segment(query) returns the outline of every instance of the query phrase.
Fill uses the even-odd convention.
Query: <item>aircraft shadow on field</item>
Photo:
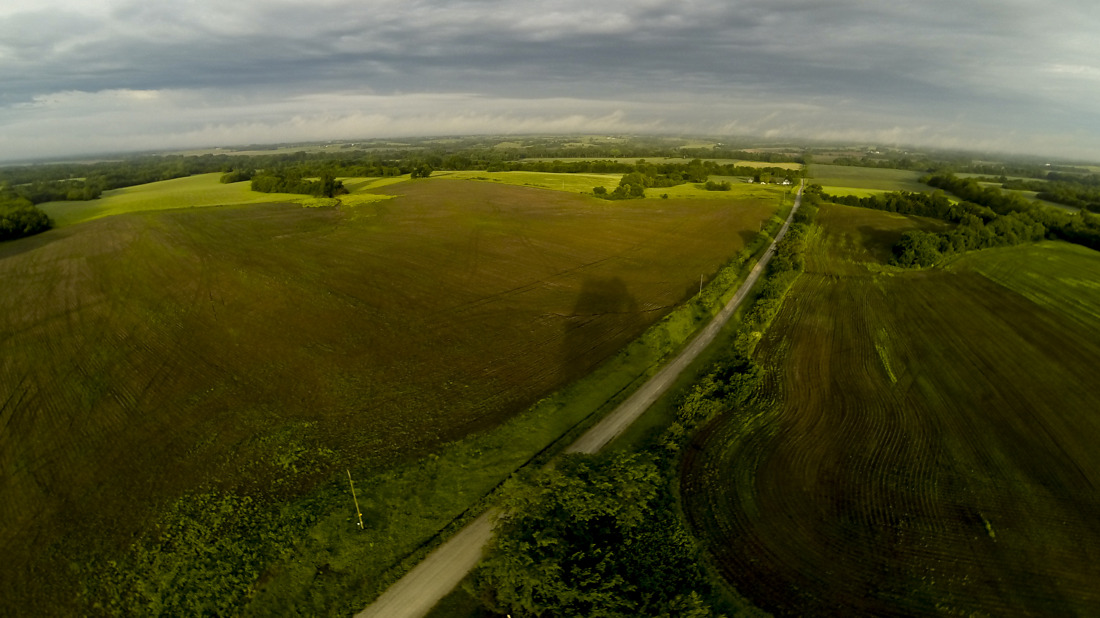
[[[575,380],[591,370],[593,360],[612,352],[624,343],[621,339],[623,334],[636,332],[642,319],[637,300],[630,294],[624,281],[618,277],[601,278],[589,277],[583,281],[572,312],[565,321],[562,343],[560,373],[566,380]],[[619,344],[613,343],[618,338]]]

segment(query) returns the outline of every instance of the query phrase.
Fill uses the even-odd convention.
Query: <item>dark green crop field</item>
[[[700,433],[684,464],[683,487],[689,520],[707,544],[722,575],[753,603],[778,615],[1099,615],[1100,608],[1100,396],[1095,389],[1100,348],[1100,253],[1054,242],[966,254],[945,268],[903,272],[880,265],[893,235],[932,223],[848,207],[824,206],[808,264],[756,352],[770,372],[758,407],[719,418]]]
[[[779,206],[775,199],[604,201],[568,193],[447,179],[429,179],[384,187],[395,198],[334,209],[271,204],[128,213],[70,226],[0,245],[0,497],[1,612],[85,613],[89,558],[108,559],[145,537],[148,565],[164,564],[164,548],[202,549],[174,539],[199,534],[186,522],[203,520],[212,555],[232,532],[219,532],[217,509],[256,514],[256,535],[280,511],[254,505],[277,505],[344,476],[346,468],[367,472],[425,457],[441,445],[499,425],[546,394],[586,373],[699,289],[699,274],[710,275],[741,250]],[[244,598],[268,577],[255,556],[246,568],[212,565],[206,574]],[[319,579],[336,567],[322,563],[311,570]],[[329,610],[321,598],[309,613]],[[177,586],[171,593],[186,598],[188,589]]]
[[[833,193],[833,188],[845,188],[890,191],[931,191],[930,187],[920,183],[919,179],[923,174],[917,171],[822,164],[814,164],[809,167],[809,178],[826,188],[826,193]]]

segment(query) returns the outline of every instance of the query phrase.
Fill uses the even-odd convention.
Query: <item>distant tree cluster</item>
[[[893,264],[905,267],[925,267],[933,265],[948,255],[971,250],[1005,246],[1037,241],[1047,237],[1049,231],[1036,204],[1014,195],[1006,196],[996,189],[982,187],[975,181],[958,179],[953,176],[933,176],[926,178],[932,186],[953,188],[988,205],[969,202],[952,203],[943,193],[893,192],[866,197],[820,195],[826,201],[902,214],[935,218],[959,224],[955,229],[941,233],[914,231],[906,232],[893,249]]]
[[[1036,191],[1036,198],[1100,213],[1100,174],[1079,175],[1056,172],[1049,172],[1045,180],[996,178],[991,181],[1000,182],[1003,189],[1013,190]]]
[[[1048,237],[1060,239],[1100,250],[1100,217],[1085,211],[1073,213],[1057,208],[1044,206],[1015,194],[1005,194],[995,187],[982,187],[972,179],[961,179],[949,174],[943,174],[930,177],[925,180],[931,185],[946,189],[963,199],[971,201],[992,211],[999,217],[1015,212],[1027,214],[1029,218],[1045,226]]]
[[[861,157],[844,156],[834,158],[828,162],[832,165],[866,167],[884,169],[894,169],[926,171],[935,164],[924,157],[911,157],[907,155],[898,156],[866,155]]]
[[[1032,201],[1015,193],[1005,193],[995,187],[983,187],[978,180],[971,178],[961,178],[951,174],[943,173],[924,177],[920,180],[930,186],[948,191],[964,200],[987,207],[997,214],[1006,214],[1010,212],[1022,212],[1031,210],[1039,206]]]
[[[640,162],[632,167],[633,171],[624,174],[615,190],[609,193],[602,187],[595,188],[593,193],[606,199],[628,199],[645,197],[645,188],[656,187],[660,188],[674,186],[699,180],[700,174],[705,181],[706,173],[702,167],[685,166],[681,165],[673,167],[652,165]]]
[[[730,165],[720,165],[712,161],[694,159],[685,164],[677,163],[651,164],[642,159],[633,165],[606,161],[590,161],[568,162],[563,166],[582,171],[578,173],[597,173],[597,169],[607,173],[613,169],[627,169],[616,189],[609,193],[602,187],[596,187],[592,193],[606,199],[628,199],[644,197],[646,188],[675,186],[687,183],[704,183],[702,188],[709,191],[729,191],[733,186],[727,181],[715,182],[707,179],[712,175],[741,176],[752,176],[757,181],[788,182],[799,172],[778,168],[760,168]],[[517,164],[513,167],[522,168],[523,164]],[[552,163],[548,169],[555,168]]]
[[[329,172],[322,172],[319,179],[315,180],[302,177],[300,171],[296,168],[287,168],[280,170],[269,170],[256,173],[251,179],[251,189],[256,192],[305,194],[320,197],[332,197],[348,192],[344,189],[342,181],[336,180],[334,175]]]
[[[6,185],[0,185],[0,241],[15,239],[39,233],[48,229],[52,226],[52,222],[47,215],[29,200],[17,194]]]
[[[251,180],[256,171],[249,169],[236,169],[225,173],[220,177],[220,182],[224,184],[229,184]]]
[[[893,248],[893,264],[905,267],[925,267],[934,265],[946,256],[971,250],[1009,246],[1042,240],[1048,235],[1046,227],[1027,213],[1015,212],[1007,215],[999,216],[987,225],[980,217],[969,215],[955,228],[947,232],[939,233],[916,231],[907,231]]]
[[[1076,214],[1052,207],[1046,207],[1016,194],[1006,193],[995,187],[983,187],[978,179],[957,177],[951,174],[935,174],[921,179],[931,186],[948,191],[965,200],[954,204],[942,193],[891,192],[863,198],[851,196],[831,196],[822,193],[816,184],[811,187],[826,201],[911,215],[935,218],[958,224],[954,229],[941,233],[913,231],[906,233],[893,249],[895,264],[906,267],[925,267],[933,265],[946,256],[964,251],[1006,246],[1052,238],[1061,239],[1100,250],[1100,218],[1087,212]]]
[[[822,199],[829,202],[902,214],[935,218],[953,222],[962,221],[965,216],[970,215],[978,216],[987,221],[996,217],[996,213],[990,209],[970,202],[954,203],[941,191],[933,193],[909,192],[899,191],[873,195],[868,197],[846,196],[834,196],[820,193]],[[819,191],[819,185],[810,185]]]

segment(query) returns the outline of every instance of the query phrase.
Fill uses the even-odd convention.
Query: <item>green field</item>
[[[283,202],[299,202],[307,197],[302,195],[262,193],[251,191],[248,182],[220,184],[221,173],[210,173],[107,191],[98,200],[41,203],[40,208],[50,216],[58,227],[66,226],[107,216],[133,212],[207,206]]]
[[[844,196],[853,195],[860,198],[869,197],[889,192],[889,191],[881,189],[871,189],[842,187],[838,186],[822,185],[823,192],[829,195],[840,197]]]
[[[802,274],[756,352],[770,374],[756,407],[723,416],[702,431],[684,463],[683,487],[689,520],[708,545],[722,575],[755,604],[778,615],[1093,615],[1100,613],[1100,519],[1100,423],[1094,369],[1100,359],[1100,254],[1077,246],[1051,242],[965,254],[945,268],[912,272],[883,266],[889,245],[904,229],[927,228],[934,224],[876,211],[826,205],[819,214],[820,231]]]
[[[922,192],[933,190],[917,180],[924,174],[916,171],[848,166],[817,164],[810,165],[809,175],[810,181],[823,186],[878,190],[883,191],[911,191]]]
[[[392,196],[384,201],[329,209],[270,204],[132,212],[65,227],[0,246],[0,282],[13,293],[0,298],[3,447],[0,549],[12,568],[4,570],[2,613],[89,613],[92,600],[116,602],[114,611],[143,613],[158,605],[186,613],[237,613],[241,606],[201,605],[219,594],[256,612],[345,613],[377,592],[388,572],[494,486],[498,479],[613,395],[586,391],[588,410],[561,417],[568,404],[550,397],[534,416],[540,429],[509,424],[516,415],[556,389],[586,374],[696,292],[700,273],[710,275],[744,249],[779,205],[777,192],[720,200],[605,200],[503,184],[434,178],[410,182],[357,184],[351,188]],[[349,467],[357,479],[366,526],[358,532],[344,484]],[[446,509],[431,501],[449,495]]]
[[[702,183],[687,183],[670,187],[655,187],[646,189],[646,198],[658,198],[662,195],[668,194],[669,199],[698,199],[715,200],[744,199],[767,199],[776,200],[781,196],[794,192],[794,187],[757,183],[746,183],[740,178],[713,176],[712,180],[719,182],[726,180],[730,181],[732,186],[731,191],[707,191]]]
[[[575,193],[591,193],[595,186],[603,186],[610,191],[617,187],[622,174],[575,174],[513,171],[501,172],[469,171],[442,171],[433,173],[432,177],[470,180],[557,190]]]

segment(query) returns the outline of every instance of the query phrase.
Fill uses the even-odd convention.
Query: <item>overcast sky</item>
[[[865,0],[315,0],[311,1],[209,0],[0,0],[0,161],[98,152],[394,136],[494,133],[685,133],[827,139],[1000,150],[1100,159],[1100,5],[1094,0],[928,0],[900,2]]]

